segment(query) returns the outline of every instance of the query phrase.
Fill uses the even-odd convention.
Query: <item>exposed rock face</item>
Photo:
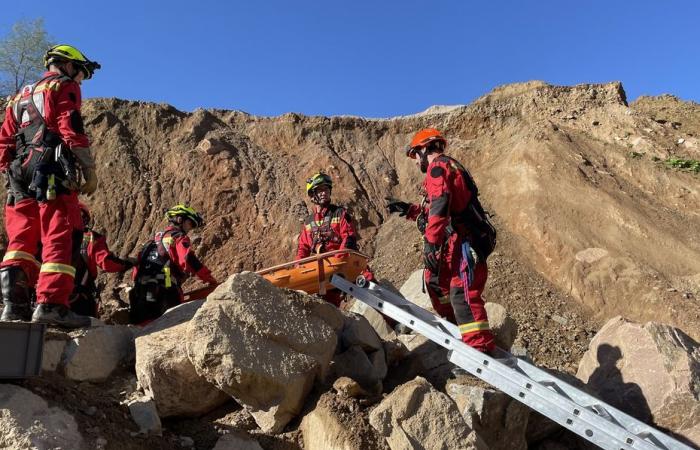
[[[502,392],[481,387],[452,383],[447,385],[446,391],[455,402],[462,413],[468,426],[481,436],[491,450],[526,450],[528,446],[526,438],[526,434],[530,410],[525,406]]]
[[[148,397],[154,398],[160,417],[181,416],[197,416],[208,412],[227,401],[230,397],[199,375],[188,357],[185,338],[188,323],[205,301],[201,300],[186,303],[170,310],[164,315],[145,327],[136,341],[136,373],[141,387]]]
[[[0,384],[0,439],[0,448],[7,449],[49,449],[58,448],[79,450],[85,448],[83,438],[78,430],[78,426],[73,416],[62,409],[57,407],[49,407],[46,401],[29,391],[18,386],[7,384]]]
[[[338,342],[338,335],[344,324],[344,317],[335,307],[313,297],[294,291],[278,289],[257,275],[247,272],[232,276],[214,291],[192,319],[187,332],[187,352],[198,373],[247,408],[263,431],[278,432],[298,413],[316,378],[326,374]]]
[[[339,401],[331,394],[324,394],[319,400],[315,408],[304,417],[300,426],[302,433],[305,450],[353,450],[358,449],[369,450],[389,448],[382,437],[373,429],[369,425],[366,418],[356,413],[350,409],[350,404]]]
[[[434,389],[425,379],[419,377],[398,387],[375,408],[370,415],[370,423],[386,440],[392,450],[421,448],[428,449],[488,449],[481,439],[469,428],[453,401],[446,395]]]
[[[700,445],[700,392],[700,348],[697,343],[680,330],[669,326],[652,322],[642,325],[617,317],[609,321],[592,340],[589,350],[581,361],[577,377],[582,380],[606,402],[644,421],[652,419],[657,424],[692,440],[695,445]]]

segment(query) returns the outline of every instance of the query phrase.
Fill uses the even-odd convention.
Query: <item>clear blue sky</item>
[[[700,2],[695,0],[577,1],[466,1],[357,0],[353,1],[228,1],[140,0],[51,2],[37,0],[5,2],[0,20],[0,34],[4,35],[16,20],[43,17],[49,33],[59,42],[71,43],[102,64],[103,69],[83,85],[84,97],[112,97],[169,103],[182,110],[205,108],[237,109],[260,115],[276,115],[291,111],[314,115],[354,114],[373,118],[415,113],[435,104],[467,103],[500,84],[538,79],[559,85],[622,80],[630,100],[645,94],[671,93],[685,99],[700,101]]]

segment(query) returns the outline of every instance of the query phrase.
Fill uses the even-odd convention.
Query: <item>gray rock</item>
[[[447,395],[436,390],[424,378],[418,377],[413,380],[398,387],[381,402],[370,414],[370,423],[386,440],[392,450],[401,449],[488,449],[481,439],[467,424],[454,403]]]
[[[72,332],[70,341],[66,344],[60,364],[60,369],[67,378],[78,381],[103,381],[109,378],[114,371],[121,364],[133,359],[134,351],[134,336],[129,327],[117,325],[105,325]]]
[[[352,305],[349,309],[349,311],[363,316],[374,329],[378,336],[384,341],[395,339],[396,334],[393,330],[387,323],[382,315],[376,310],[370,306],[354,298]]]
[[[372,362],[368,356],[359,345],[355,345],[344,352],[339,354],[334,357],[332,365],[335,377],[348,377],[356,381],[364,388],[373,391],[378,382],[381,382],[386,374],[386,370],[382,375],[379,370],[376,370]]]
[[[644,421],[653,419],[656,424],[684,437],[695,445],[700,447],[700,348],[699,344],[678,329],[667,325],[650,322],[643,325],[627,321],[619,316],[607,322],[594,337],[580,362],[577,377],[586,383],[590,389],[606,402]]]
[[[358,345],[365,351],[375,351],[382,348],[382,342],[374,328],[370,324],[367,319],[363,316],[351,313],[345,316],[345,323],[341,335],[342,348],[347,348]]]
[[[137,425],[141,434],[150,434],[160,436],[162,435],[162,426],[155,402],[150,398],[140,398],[127,403],[133,420]]]
[[[494,335],[497,346],[506,350],[510,349],[517,336],[518,327],[516,322],[502,305],[488,301],[485,305],[486,310],[490,327]]]
[[[198,373],[220,389],[232,396],[249,410],[263,431],[277,433],[301,410],[304,400],[318,377],[325,377],[338,342],[338,335],[344,324],[343,316],[334,306],[306,294],[277,288],[254,273],[244,272],[232,276],[211,294],[189,324],[186,337],[188,354]]]
[[[51,449],[58,448],[79,450],[85,448],[84,441],[74,417],[59,407],[49,407],[45,400],[29,391],[18,386],[7,384],[0,384],[0,439],[0,449]]]
[[[332,394],[327,393],[322,396],[311,411],[304,417],[299,428],[302,434],[305,450],[337,450],[372,449],[379,450],[388,448],[382,437],[378,436],[375,430],[368,426],[366,417],[359,414],[347,414],[344,410],[339,410]]]
[[[263,450],[259,443],[250,437],[242,433],[232,433],[225,435],[218,440],[213,450]]]
[[[229,400],[229,396],[222,392],[197,373],[188,356],[185,339],[187,324],[205,301],[201,300],[186,303],[170,310],[143,329],[136,341],[136,373],[140,387],[148,397],[154,399],[161,417],[182,416],[197,416],[207,413]]]
[[[423,275],[424,271],[421,269],[413,272],[400,289],[400,293],[408,300],[417,305],[425,309],[434,313],[431,300],[426,292],[423,292]]]
[[[530,410],[525,406],[502,392],[482,387],[451,383],[446,386],[447,394],[454,400],[468,425],[481,436],[491,450],[526,450],[528,447],[526,435]]]

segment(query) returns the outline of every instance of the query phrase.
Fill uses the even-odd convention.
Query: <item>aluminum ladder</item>
[[[502,349],[496,349],[495,358],[484,354],[463,343],[457,326],[435,315],[387,289],[359,277],[356,284],[334,274],[330,281],[333,286],[367,304],[382,313],[407,326],[448,350],[449,361],[504,392],[529,407],[600,447],[609,450],[665,449],[693,450],[689,446],[673,438],[555,377],[536,366],[514,356]]]

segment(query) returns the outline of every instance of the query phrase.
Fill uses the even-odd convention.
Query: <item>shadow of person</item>
[[[643,422],[651,424],[653,418],[649,406],[641,388],[638,384],[624,381],[622,374],[617,365],[623,356],[620,347],[604,344],[598,347],[597,358],[599,365],[591,375],[587,383],[588,387],[594,391],[601,400]]]

